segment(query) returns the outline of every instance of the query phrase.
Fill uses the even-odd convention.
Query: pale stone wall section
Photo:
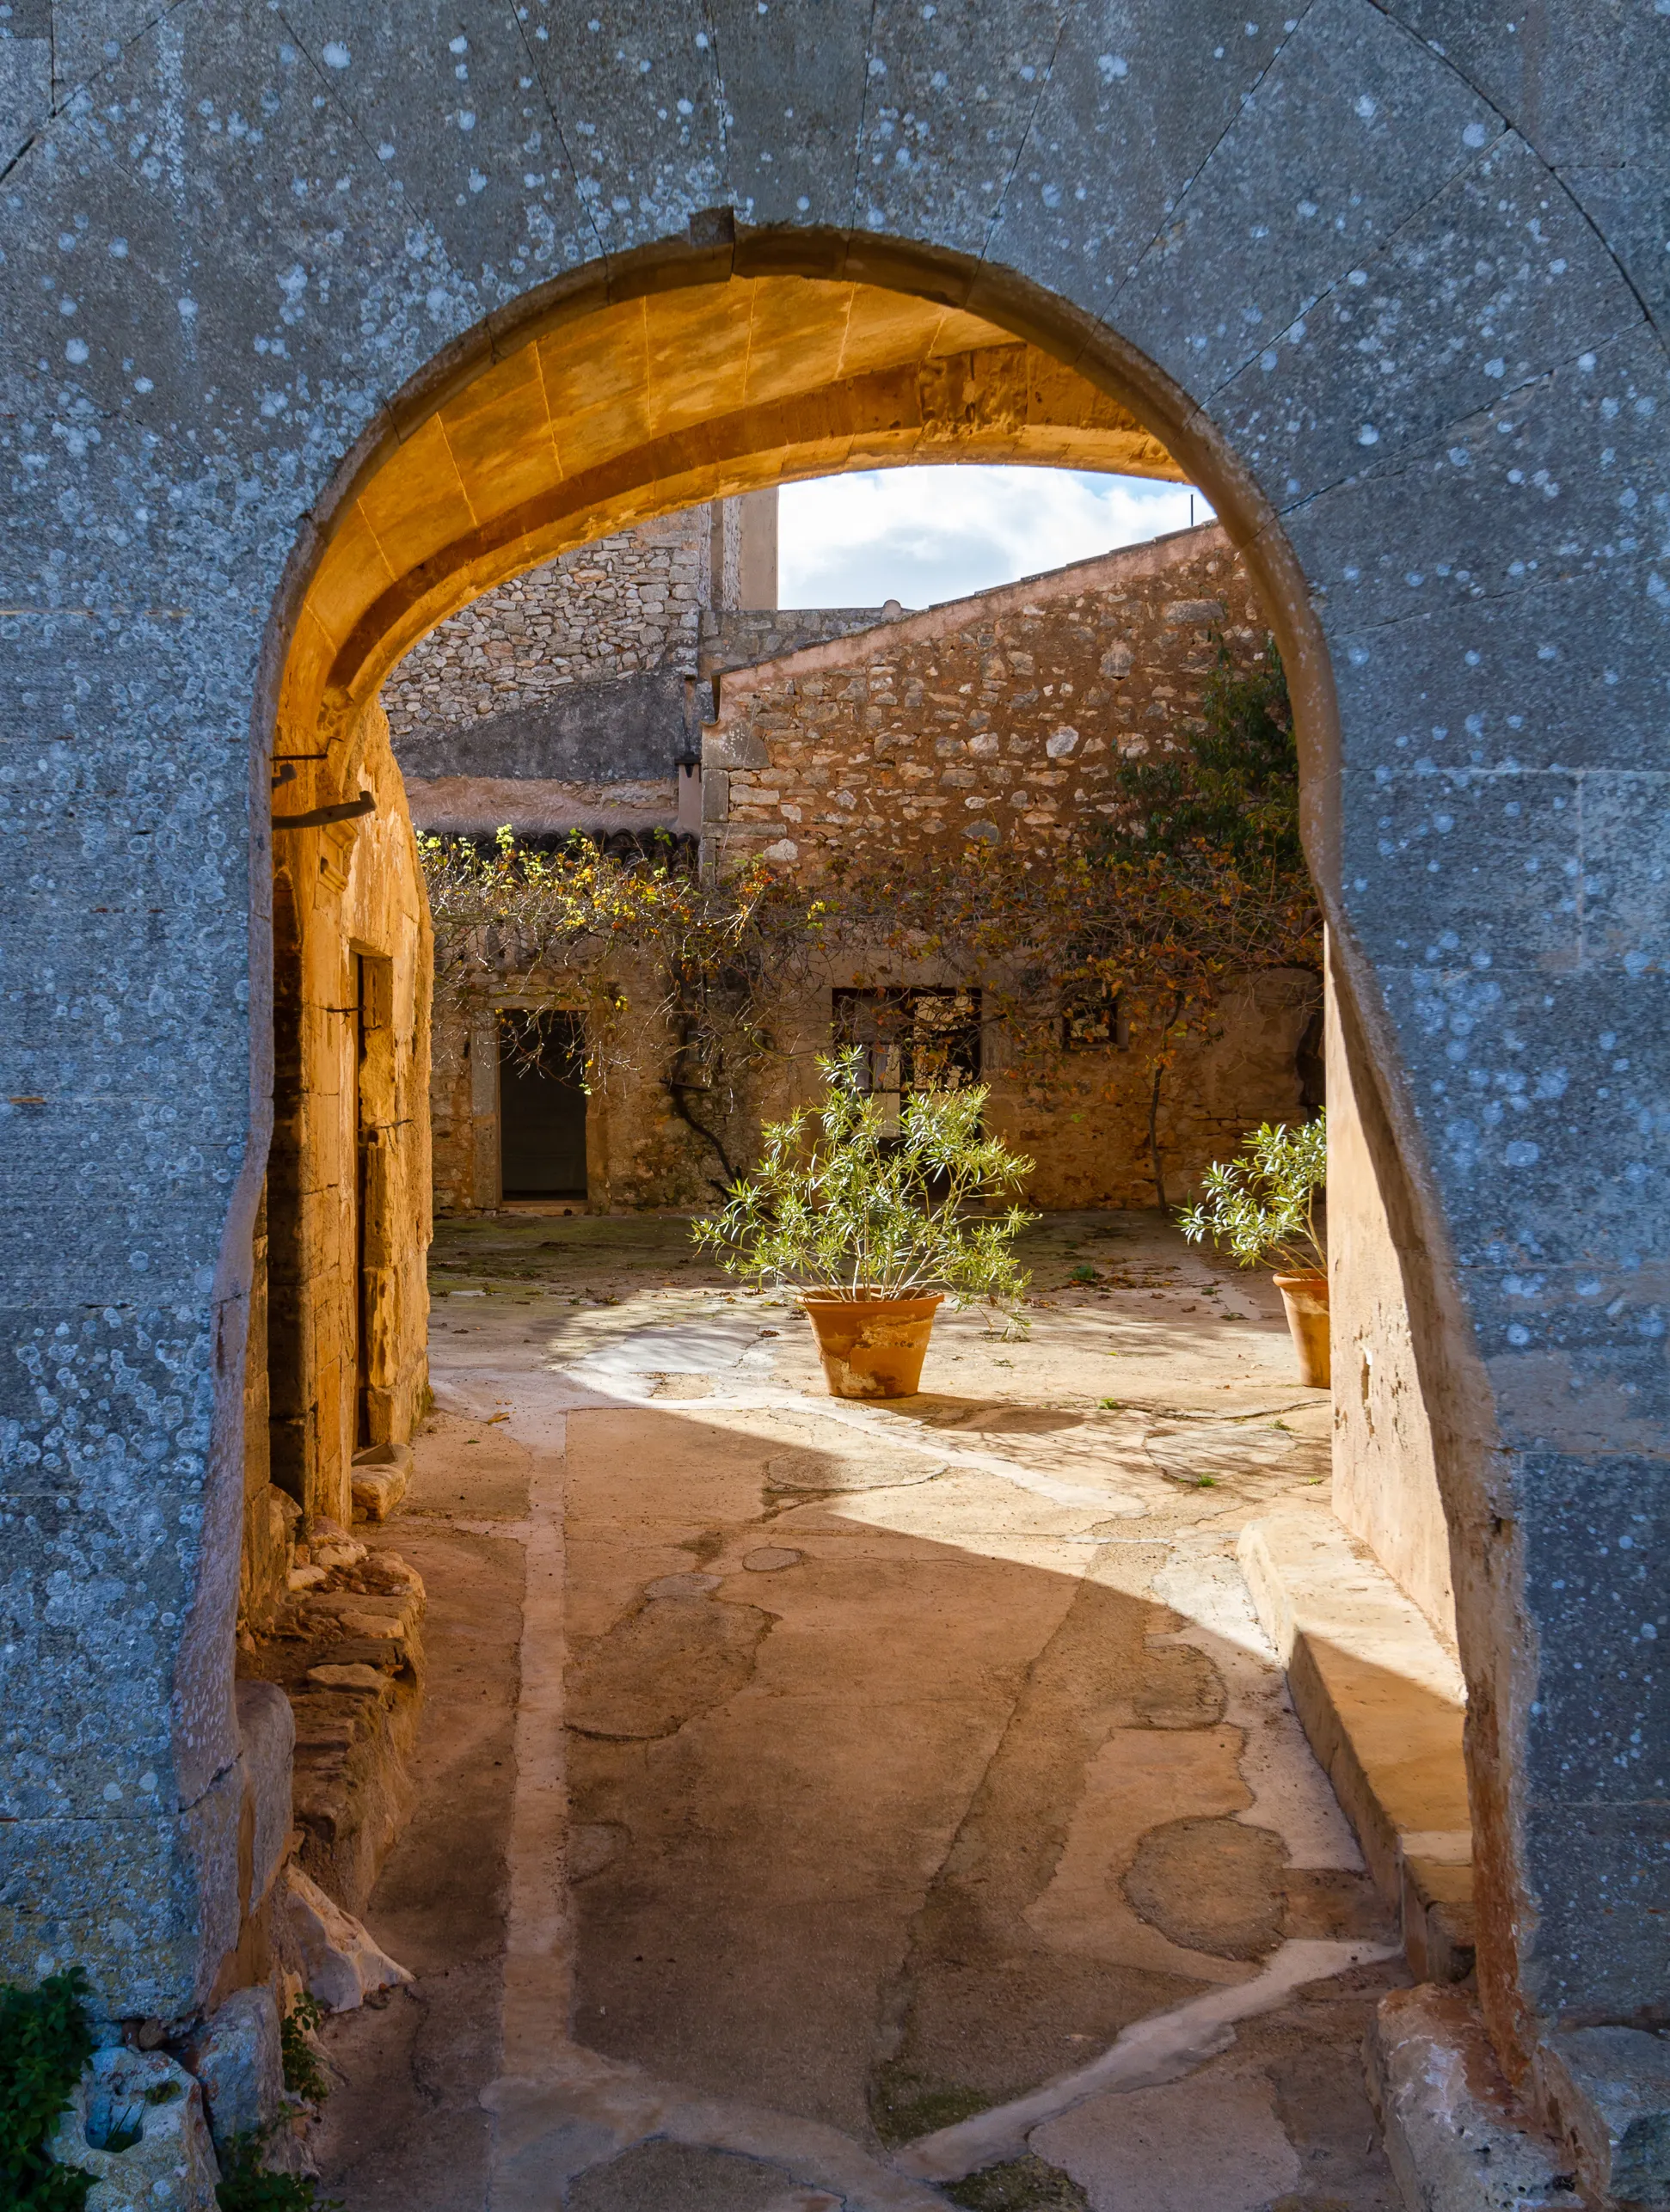
[[[499,586],[439,624],[406,654],[382,688],[393,741],[537,704],[571,685],[660,669],[694,675],[703,610],[776,608],[778,567],[777,490],[772,487],[678,512],[574,549]]]
[[[1348,1529],[1364,1541],[1453,1651],[1458,1637],[1448,1529],[1438,1485],[1432,1430],[1415,1362],[1402,1269],[1360,1118],[1331,991],[1326,1012],[1326,1075],[1329,1106],[1329,1233],[1335,1446],[1332,1500],[1336,1515]]]
[[[441,623],[405,656],[384,685],[383,700],[394,739],[539,702],[569,685],[662,668],[694,675],[700,611],[710,602],[711,508],[706,504],[580,548],[507,583]]]
[[[773,486],[743,494],[733,503],[739,511],[740,540],[736,605],[747,610],[776,610],[779,603],[779,487]]]

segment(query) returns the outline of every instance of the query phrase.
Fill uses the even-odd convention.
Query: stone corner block
[[[1536,2054],[1535,2072],[1542,2099],[1588,2192],[1621,2212],[1670,2212],[1670,2037],[1626,2027],[1605,2026],[1556,2031],[1547,2036]]]
[[[221,1962],[239,1936],[238,1844],[243,1791],[242,1762],[236,1762],[187,1811],[102,1820],[16,1820],[0,1823],[0,1980],[34,1981],[56,1966],[77,1959],[89,1973],[95,2018],[181,2019],[205,2001]]]
[[[702,751],[703,769],[749,769],[770,767],[770,752],[763,741],[751,731],[739,726],[716,726],[703,729]]]
[[[1504,2080],[1473,1999],[1460,1990],[1425,1984],[1391,1993],[1380,2004],[1367,2039],[1366,2068],[1370,2096],[1381,2123],[1389,2160],[1409,2212],[1579,2212],[1582,2203],[1559,2147],[1543,2134]]]
[[[183,2056],[202,2089],[212,2135],[218,2149],[224,2151],[231,2137],[268,2127],[279,2115],[285,2104],[279,2013],[272,1988],[261,1984],[233,1993],[192,2039]]]

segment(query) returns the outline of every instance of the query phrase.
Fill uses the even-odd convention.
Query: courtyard
[[[978,1310],[941,1315],[918,1397],[865,1406],[826,1397],[805,1320],[780,1298],[742,1290],[697,1257],[678,1216],[608,1218],[550,1206],[439,1224],[432,1255],[433,1412],[416,1440],[413,1490],[375,1540],[417,1566],[430,1589],[428,1709],[415,1757],[418,1807],[385,1865],[365,1919],[417,1979],[325,2031],[336,2086],[317,2143],[327,2189],[357,2211],[561,2203],[592,2212],[807,2212],[961,2205],[1134,2212],[1396,2204],[1364,2086],[1360,2047],[1378,1999],[1408,1979],[1397,1932],[1296,1720],[1235,1558],[1247,1522],[1326,1498],[1327,1394],[1301,1388],[1274,1291],[1188,1247],[1156,1215],[1053,1215],[1027,1235],[1026,1333],[995,1332]]]

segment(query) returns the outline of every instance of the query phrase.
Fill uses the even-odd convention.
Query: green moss
[[[890,2060],[877,2067],[871,2076],[869,2102],[872,2123],[880,2139],[890,2148],[963,2121],[989,2108],[992,2099],[967,2086],[935,2083],[899,2062]]]
[[[79,2212],[92,2185],[91,2175],[53,2164],[45,2148],[95,2046],[83,2002],[86,1984],[78,1967],[49,1977],[33,1991],[9,1985],[0,1988],[0,2201],[12,2212]]]
[[[987,2168],[946,2187],[944,2192],[951,2202],[970,2212],[1090,2212],[1090,2200],[1071,2176],[1029,2154],[1022,2159]]]

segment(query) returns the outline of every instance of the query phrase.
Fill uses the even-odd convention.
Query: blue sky
[[[1188,526],[1192,495],[1196,522],[1211,517],[1205,498],[1190,487],[1135,478],[1043,468],[952,465],[856,472],[784,487],[781,493],[779,604],[784,608],[881,604],[890,597],[919,609]]]

